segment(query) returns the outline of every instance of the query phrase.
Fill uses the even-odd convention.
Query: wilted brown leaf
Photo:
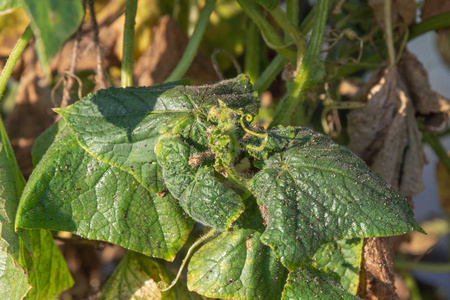
[[[416,4],[414,0],[392,0],[391,9],[391,19],[392,25],[403,24],[410,25],[415,22],[416,14]],[[369,0],[368,3],[372,8],[374,12],[375,18],[378,24],[381,28],[385,28],[384,13],[384,0]]]
[[[181,58],[188,43],[188,39],[184,33],[180,30],[176,23],[172,20],[170,16],[163,16],[155,29],[151,45],[138,60],[135,65],[136,66],[133,73],[138,86],[148,86],[163,82],[170,74],[176,66]],[[190,66],[185,76],[191,79],[193,84],[204,84],[204,83],[219,80],[209,60],[199,52]]]
[[[433,113],[446,113],[450,112],[450,101],[432,89],[429,81],[427,72],[416,56],[408,51],[404,51],[401,59],[398,64],[398,70],[402,80],[406,87],[416,110],[419,114],[426,115]]]
[[[378,82],[371,87],[367,95],[367,107],[352,111],[348,116],[349,124],[348,128],[351,149],[368,163],[375,172],[379,174],[389,183],[406,196],[417,194],[423,189],[422,179],[422,172],[425,161],[418,129],[415,120],[415,113],[412,102],[395,69],[383,69],[378,75]]]

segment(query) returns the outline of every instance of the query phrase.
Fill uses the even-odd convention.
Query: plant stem
[[[197,52],[202,38],[207,26],[211,14],[215,5],[216,0],[206,0],[205,5],[200,14],[199,20],[191,37],[182,58],[176,67],[172,72],[165,82],[173,81],[178,80],[185,74],[194,58]]]
[[[314,21],[316,13],[316,6],[311,9],[311,10],[305,18],[300,25],[299,29],[302,33],[303,35],[307,35],[312,28],[314,24]]]
[[[292,62],[296,62],[296,55],[294,51],[287,47],[271,24],[267,20],[260,12],[257,6],[247,0],[236,0],[245,12],[252,20],[260,30],[265,40],[268,47],[273,49],[287,58]]]
[[[288,60],[282,55],[278,54],[270,63],[266,68],[260,75],[258,79],[256,80],[254,84],[254,88],[258,93],[262,93],[265,89],[267,89],[272,82],[279,73],[281,72]]]
[[[284,31],[292,36],[297,46],[297,64],[300,64],[305,53],[306,49],[306,44],[305,39],[301,33],[294,24],[290,20],[288,16],[283,12],[280,6],[278,6],[275,8],[270,10],[271,15]]]
[[[263,72],[258,79],[254,82],[254,88],[259,94],[267,88],[275,78],[283,69],[288,60],[282,55],[278,54],[270,63]],[[300,26],[300,31],[304,36],[310,31],[313,26],[314,19],[316,8],[315,6],[309,13]],[[292,10],[299,8],[290,8],[289,3],[292,2],[298,2],[296,1],[288,0],[286,4],[287,4],[287,15],[295,25],[296,24],[294,16],[297,15],[298,17],[298,11],[296,15]]]
[[[301,101],[301,97],[303,93],[314,85],[320,79],[320,64],[322,63],[319,59],[320,52],[327,19],[329,4],[330,0],[318,0],[316,7],[316,16],[314,20],[314,27],[310,43],[307,49],[301,65],[297,68],[297,75],[287,95],[279,104],[275,112],[273,120],[269,127],[270,128],[283,123],[286,119],[287,120]],[[300,109],[299,113],[303,113],[303,109]],[[319,76],[314,76],[318,74]]]
[[[192,244],[183,260],[179,270],[175,278],[171,283],[171,284],[167,286],[167,285],[164,281],[160,281],[158,284],[159,289],[163,292],[167,291],[173,287],[177,282],[180,277],[183,270],[192,253],[196,248],[199,245],[211,237],[217,232],[216,229],[211,229],[207,234],[201,237],[193,244]]]
[[[0,78],[0,101],[1,103],[1,98],[6,87],[8,81],[11,75],[16,64],[24,50],[29,41],[33,35],[32,29],[28,26],[22,35],[17,42],[8,58],[8,59],[1,73]]]
[[[410,27],[409,31],[408,40],[409,41],[427,32],[447,27],[450,27],[450,12],[446,12],[432,17]],[[351,74],[359,71],[368,67],[362,63],[356,64],[352,64],[350,63],[340,67],[336,75],[333,76],[333,79],[337,79],[341,77],[347,76]],[[364,62],[369,63],[374,63],[374,70],[381,61],[381,60],[377,54],[374,54],[364,59]],[[381,49],[382,54],[386,54],[386,49]]]
[[[11,75],[16,64],[28,43],[33,35],[31,28],[28,26],[22,35],[17,42],[8,58],[8,59],[0,75],[0,102],[7,83]],[[1,139],[0,141],[11,165],[14,171],[15,182],[16,182],[17,193],[20,197],[22,193],[23,189],[25,185],[25,180],[22,175],[14,155],[14,153],[3,122],[0,116],[0,135]]]
[[[123,43],[123,53],[121,73],[121,86],[123,87],[132,86],[133,84],[132,72],[133,68],[133,59],[134,43],[135,23],[135,19],[137,8],[137,0],[127,0],[126,10],[125,15],[124,36]]]
[[[450,174],[450,158],[447,154],[446,150],[445,149],[440,142],[439,138],[436,135],[426,131],[422,131],[423,137],[423,139],[426,143],[430,145],[449,174]]]
[[[419,262],[413,263],[405,261],[395,261],[394,266],[395,264],[395,268],[402,270],[410,270],[421,271],[437,273],[446,273],[450,272],[450,263],[433,263]]]
[[[384,0],[384,22],[385,28],[386,44],[388,52],[389,62],[390,67],[394,67],[395,65],[395,52],[393,39],[392,30],[391,9],[391,0]]]
[[[188,37],[191,37],[194,31],[195,27],[196,23],[197,24],[199,16],[199,9],[198,5],[197,0],[189,0],[188,3],[189,8],[188,19],[187,33]]]
[[[446,12],[429,18],[425,20],[418,24],[412,25],[409,30],[409,35],[408,40],[412,40],[418,36],[423,34],[429,31],[435,30],[447,27],[450,27],[450,12]]]
[[[258,77],[259,73],[260,52],[259,39],[259,34],[258,29],[254,23],[250,22],[246,36],[245,59],[245,72],[250,78],[252,83],[255,83]]]
[[[286,14],[288,18],[292,23],[296,28],[299,22],[299,1],[297,0],[286,0]]]

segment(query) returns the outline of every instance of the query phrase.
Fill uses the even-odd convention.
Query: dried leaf
[[[427,115],[431,113],[446,113],[450,112],[450,101],[432,89],[429,81],[427,72],[415,55],[407,51],[406,50],[403,54],[401,59],[398,64],[398,70],[402,80],[406,87],[416,110],[419,114]]]
[[[163,82],[170,74],[176,66],[181,58],[188,43],[188,39],[173,20],[170,16],[163,16],[160,21],[154,32],[152,41],[150,46],[137,61],[133,74],[137,82],[137,86],[148,86]],[[198,53],[185,76],[191,79],[193,84],[199,84],[218,80],[217,76],[209,60],[202,54]]]
[[[393,26],[397,24],[403,24],[410,25],[415,22],[416,16],[416,4],[414,0],[393,0],[391,6],[391,21]],[[368,3],[372,8],[374,12],[375,18],[380,27],[384,29],[385,24],[384,17],[384,0],[369,0]]]
[[[381,70],[377,83],[371,87],[367,96],[367,106],[361,109],[352,111],[348,116],[349,124],[348,128],[351,149],[367,162],[371,168],[404,195],[408,196],[416,194],[423,189],[422,179],[422,172],[425,159],[421,144],[421,140],[415,119],[415,112],[411,100],[396,71],[397,70]]]

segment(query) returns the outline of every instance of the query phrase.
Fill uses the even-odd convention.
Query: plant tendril
[[[170,285],[167,285],[167,283],[163,281],[158,282],[158,287],[162,293],[163,292],[167,291],[170,289],[175,285],[180,277],[183,270],[189,258],[196,247],[211,237],[217,232],[216,229],[211,229],[208,233],[197,240],[189,249],[184,259],[183,260],[179,270],[174,280],[172,281]]]
[[[244,122],[244,118],[245,118],[247,122],[251,122],[253,120],[253,116],[250,114],[245,114],[241,116],[240,121],[241,126],[244,130],[247,133],[254,136],[259,137],[264,139],[261,145],[258,147],[246,144],[244,144],[245,147],[252,150],[258,151],[262,151],[265,147],[268,141],[268,134],[266,133],[259,133],[252,131],[245,126]]]

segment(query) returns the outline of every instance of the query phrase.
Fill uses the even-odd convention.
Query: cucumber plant
[[[230,299],[356,299],[360,273],[363,238],[396,235],[415,230],[422,232],[406,199],[377,175],[358,157],[326,136],[305,127],[283,126],[306,91],[323,78],[325,65],[319,58],[330,1],[320,0],[302,28],[293,27],[290,12],[295,1],[288,1],[287,19],[276,1],[238,1],[243,10],[263,33],[267,43],[279,52],[269,68],[274,71],[289,61],[297,64],[295,79],[288,83],[287,94],[275,111],[274,120],[267,130],[251,122],[260,109],[258,95],[273,79],[274,73],[262,75],[254,87],[246,75],[203,86],[189,86],[186,81],[174,81],[150,87],[108,88],[89,95],[71,106],[54,110],[63,117],[37,139],[32,151],[35,168],[26,184],[20,173],[2,122],[0,128],[0,225],[0,285],[8,299],[55,297],[73,283],[63,259],[52,240],[51,231],[68,231],[86,239],[112,243],[127,248],[127,253],[102,290],[101,299],[197,299],[206,297]],[[215,1],[208,0],[181,63],[169,78],[173,80],[179,79],[187,69],[189,57],[197,48]],[[189,247],[176,278],[162,260],[173,261],[187,241],[195,225],[205,233]],[[257,11],[259,3],[294,41],[298,53],[283,43],[266,19]],[[123,86],[130,85],[132,62],[128,48],[123,69]],[[54,52],[45,39],[48,33],[37,39],[48,51],[41,56],[43,65]],[[11,61],[12,67],[32,34],[30,26],[22,37],[21,47]],[[308,31],[314,27],[309,45],[305,45],[301,30]],[[1,93],[11,72],[5,68],[0,81]],[[24,5],[34,13],[32,1],[11,1],[12,5]],[[186,282],[178,280],[185,264],[188,269]],[[127,12],[136,10],[136,0],[129,0]],[[32,18],[32,27],[45,30]],[[125,37],[125,44],[134,39]]]
[[[336,144],[325,136],[301,127],[279,127],[268,130],[249,129],[248,118],[258,112],[258,101],[247,76],[242,76],[207,86],[194,87],[171,84],[142,88],[111,88],[92,94],[68,108],[56,110],[64,118],[39,139],[33,155],[37,165],[25,188],[17,212],[15,228],[69,231],[88,239],[107,241],[148,256],[172,260],[186,241],[195,221],[210,229],[204,244],[193,256],[188,266],[188,288],[208,297],[226,298],[267,299],[284,298],[311,297],[320,293],[352,298],[352,294],[341,287],[339,276],[333,277],[334,272],[321,264],[329,254],[329,248],[347,239],[401,234],[413,230],[421,230],[414,221],[413,212],[405,199],[378,176],[371,172],[364,162],[347,149]],[[343,247],[360,247],[359,241],[351,240]]]

